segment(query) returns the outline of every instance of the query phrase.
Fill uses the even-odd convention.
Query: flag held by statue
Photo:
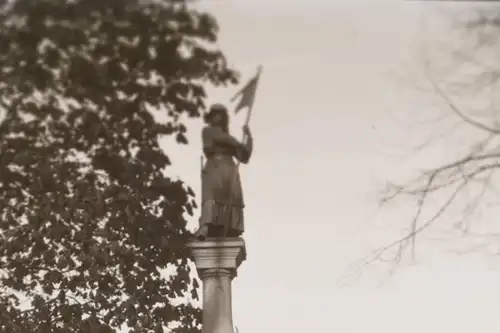
[[[239,100],[235,108],[235,113],[237,113],[244,108],[248,108],[247,120],[246,123],[248,123],[255,99],[257,87],[262,69],[262,66],[259,66],[256,75],[250,79],[246,85],[231,99],[231,103],[232,102]]]

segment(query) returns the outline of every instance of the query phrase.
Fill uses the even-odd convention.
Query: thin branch
[[[491,159],[500,159],[500,152],[494,152],[478,155],[474,155],[474,154],[483,150],[487,144],[493,138],[490,136],[474,147],[472,149],[471,153],[464,157],[447,164],[445,164],[437,168],[423,172],[420,176],[415,179],[412,183],[419,183],[424,178],[434,175],[434,179],[440,174],[455,168],[459,168],[471,162],[479,162]],[[383,198],[382,202],[386,203],[401,194],[412,195],[418,195],[425,191],[428,192],[435,192],[445,188],[456,183],[460,179],[454,178],[450,178],[454,174],[450,174],[446,182],[437,184],[433,183],[433,185],[429,187],[426,185],[423,187],[408,188],[408,186],[392,184],[389,184],[393,189],[392,193]],[[464,177],[462,174],[460,178]]]
[[[492,133],[497,135],[500,134],[500,129],[488,126],[469,117],[462,112],[451,99],[450,97],[446,95],[439,85],[437,84],[428,70],[426,70],[426,77],[433,87],[438,96],[442,98],[446,103],[451,110],[465,122],[474,127],[478,129]]]
[[[478,207],[488,190],[488,184],[496,169],[491,169],[484,180],[480,190],[478,194],[471,199],[464,209],[464,217],[462,223],[463,228],[461,232],[469,233],[469,227],[468,220],[472,214],[472,213],[476,211]]]
[[[401,254],[406,246],[405,243],[409,241],[413,237],[417,235],[429,227],[451,204],[460,191],[466,186],[467,182],[463,182],[460,185],[448,199],[444,205],[436,212],[434,216],[421,226],[416,228],[409,233],[395,241],[385,246],[379,248],[373,251],[371,256],[367,257],[370,259],[364,259],[362,265],[364,266],[369,265],[378,260],[382,259],[382,256],[389,250],[395,247],[399,247],[395,258],[398,263],[401,258]]]
[[[438,134],[432,135],[426,140],[418,145],[414,146],[413,151],[413,153],[417,153],[422,151],[426,148],[428,147],[439,139],[442,139],[458,129],[463,123],[462,121],[457,121],[457,122],[448,128],[444,130]]]
[[[429,192],[428,191],[429,187],[432,186],[433,182],[435,178],[438,174],[439,173],[435,172],[429,178],[425,189],[419,199],[417,207],[417,212],[414,217],[411,223],[411,234],[415,235],[416,234],[417,224],[422,212],[422,210]],[[416,260],[415,259],[415,237],[412,237],[412,261]]]
[[[390,249],[397,248],[396,253],[391,260],[394,265],[398,265],[403,257],[403,251],[407,248],[409,243],[415,237],[427,229],[449,208],[456,198],[459,193],[470,183],[470,180],[487,171],[500,168],[500,162],[480,166],[472,172],[465,175],[463,179],[452,194],[448,198],[439,208],[432,217],[427,220],[424,224],[418,227],[416,226],[417,216],[412,220],[411,231],[402,237],[388,244],[373,251],[371,255],[360,261],[356,265],[356,277],[362,276],[361,275],[360,269],[372,264],[377,261],[389,261],[382,258]],[[424,198],[419,200],[420,205],[417,214],[420,216],[426,196],[425,192],[420,193]],[[432,181],[427,183],[432,184]]]

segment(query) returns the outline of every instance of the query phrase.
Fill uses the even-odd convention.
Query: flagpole
[[[232,215],[232,207],[234,200],[234,186],[236,182],[239,172],[239,167],[241,163],[239,159],[233,173],[233,177],[231,187],[232,189],[228,207],[229,207],[229,220],[226,222],[230,222]],[[254,97],[251,101],[251,103],[248,108],[247,115],[245,121],[245,127],[249,124],[254,103],[255,99],[255,94]],[[258,65],[256,76],[257,84],[260,77],[262,70],[262,65]],[[224,223],[224,238],[227,235],[228,223]],[[246,134],[244,131],[242,139],[242,144],[245,144],[246,140]]]
[[[250,121],[251,116],[254,103],[255,99],[255,96],[252,100],[251,104],[249,106],[247,113],[245,122],[245,126],[248,126]],[[257,69],[256,77],[257,83],[260,78],[260,77],[262,70],[262,65],[259,65]],[[246,135],[247,134],[243,133],[242,142],[245,143],[246,139]],[[238,162],[238,166],[240,163],[241,162]]]

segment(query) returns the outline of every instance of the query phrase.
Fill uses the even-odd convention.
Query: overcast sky
[[[351,264],[375,247],[395,238],[407,225],[413,206],[404,204],[378,211],[377,192],[385,179],[406,174],[416,162],[401,155],[410,152],[410,144],[426,137],[425,129],[412,130],[423,114],[433,115],[432,103],[408,89],[413,76],[418,74],[417,55],[421,47],[421,41],[432,37],[427,21],[433,7],[415,2],[343,1],[349,5],[334,1],[205,1],[204,6],[218,18],[221,27],[220,44],[231,62],[241,70],[244,80],[250,78],[259,63],[264,66],[251,123],[255,139],[255,153],[250,164],[242,167],[242,178],[246,201],[246,235],[248,260],[242,265],[234,282],[233,307],[235,324],[241,333],[268,331],[297,333],[306,331],[356,333],[371,331],[389,333],[412,332],[497,333],[500,328],[500,317],[496,311],[500,306],[500,275],[490,257],[478,254],[457,257],[440,242],[421,241],[418,265],[401,271],[379,288],[374,270],[366,269],[363,281],[343,288],[338,280]],[[200,120],[189,127],[191,140],[188,147],[165,146],[174,163],[171,171],[196,188],[200,188]],[[237,88],[210,89],[210,101],[227,103]],[[240,138],[244,112],[234,117],[231,127],[234,135]],[[438,156],[445,155],[450,149],[439,148],[430,151],[422,160],[434,162]]]

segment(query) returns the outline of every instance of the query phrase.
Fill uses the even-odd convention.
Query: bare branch
[[[424,80],[429,90],[434,90],[434,96],[440,100],[447,117],[455,117],[458,123],[449,128],[442,124],[434,123],[443,127],[442,135],[431,137],[418,147],[419,152],[462,124],[478,130],[480,134],[485,134],[479,140],[472,137],[472,144],[465,146],[465,153],[448,162],[439,164],[421,172],[412,180],[403,184],[389,183],[385,195],[382,199],[382,206],[401,196],[408,196],[416,200],[416,210],[409,222],[408,229],[397,239],[374,250],[351,267],[351,271],[356,279],[360,277],[364,268],[376,262],[390,263],[390,275],[408,254],[413,263],[416,256],[416,237],[428,230],[445,214],[455,212],[453,205],[459,202],[459,195],[465,196],[466,203],[461,206],[458,211],[462,218],[460,222],[452,224],[454,228],[460,227],[460,231],[472,235],[470,222],[472,214],[483,207],[490,208],[487,202],[489,193],[500,196],[494,185],[495,176],[500,168],[500,124],[494,119],[490,124],[477,117],[480,110],[484,114],[495,115],[499,113],[491,102],[484,104],[480,101],[476,106],[465,108],[460,101],[465,101],[464,96],[482,97],[486,87],[492,87],[500,82],[500,69],[497,65],[496,57],[491,48],[498,47],[498,31],[500,31],[500,14],[498,10],[493,13],[487,13],[475,21],[474,29],[483,28],[487,25],[492,25],[496,28],[475,31],[474,40],[459,41],[465,48],[448,49],[451,56],[457,58],[458,62],[446,64],[440,71],[447,76],[439,81],[431,71],[430,61],[437,58],[421,54],[428,60],[423,62]],[[439,199],[437,206],[429,205],[433,199]],[[498,242],[498,234],[492,234],[493,238]],[[468,29],[474,26],[461,23]],[[482,55],[492,56],[490,61]],[[455,80],[462,75],[464,80]],[[466,101],[474,103],[474,99]]]
[[[500,129],[488,126],[469,117],[462,112],[456,105],[449,96],[447,96],[438,84],[437,84],[427,69],[426,72],[426,77],[431,84],[435,91],[445,102],[451,110],[465,122],[474,127],[481,130],[486,131],[490,133],[496,134],[500,134]]]
[[[468,163],[496,159],[500,158],[500,152],[495,152],[479,155],[474,155],[474,148],[472,152],[465,157],[431,170],[425,171],[411,183],[419,183],[430,176],[433,176],[433,184],[429,187],[427,183],[424,187],[411,187],[408,185],[399,185],[391,184],[389,185],[393,191],[383,199],[383,203],[387,203],[389,201],[402,194],[409,195],[418,195],[424,192],[428,193],[431,192],[435,192],[443,189],[455,183],[463,177],[461,174],[459,178],[453,178],[454,174],[448,175],[446,182],[436,184],[435,181],[437,176],[444,172],[454,169],[459,168],[463,169]],[[491,137],[489,137],[481,143],[484,144],[491,141]],[[475,150],[479,150],[478,146]]]
[[[429,191],[439,173],[448,168],[460,165],[457,161],[441,168],[438,168],[429,174],[425,188],[420,193],[416,192],[413,194],[418,194],[419,198],[417,206],[417,212],[411,222],[410,232],[398,239],[386,245],[375,250],[369,255],[355,264],[354,269],[354,274],[358,279],[361,274],[362,269],[378,261],[387,262],[392,263],[393,267],[397,265],[401,262],[405,250],[410,246],[413,261],[415,258],[415,237],[427,229],[438,219],[443,215],[455,200],[458,195],[471,183],[471,180],[485,172],[489,172],[489,177],[495,170],[500,168],[500,162],[495,162],[479,166],[469,173],[465,173],[455,189],[448,198],[424,224],[418,226],[418,221],[422,214]],[[384,257],[390,250],[396,250],[390,259],[385,259]],[[473,160],[473,158],[459,160],[463,163]],[[482,160],[488,159],[487,155],[479,156]],[[391,268],[389,275],[393,270]]]

